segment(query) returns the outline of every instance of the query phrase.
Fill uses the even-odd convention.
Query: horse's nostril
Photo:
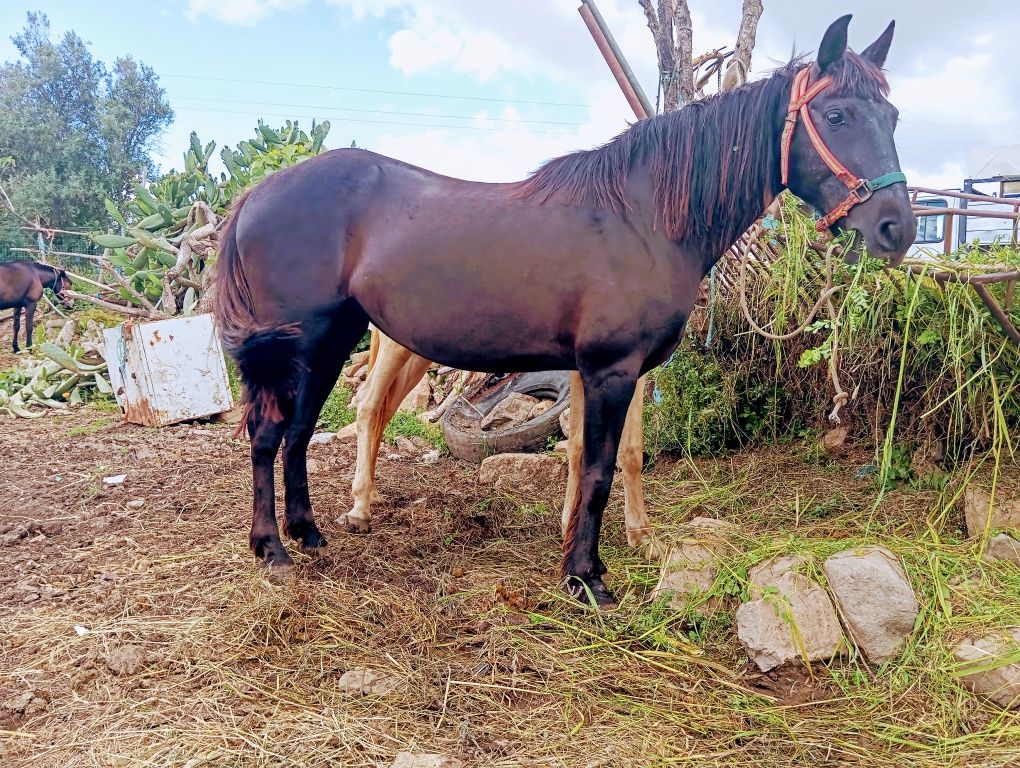
[[[887,250],[898,250],[901,244],[903,229],[898,220],[890,218],[882,221],[879,225],[878,231],[880,244]]]

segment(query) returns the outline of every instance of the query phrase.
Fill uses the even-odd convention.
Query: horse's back
[[[0,264],[0,309],[6,309],[38,301],[42,294],[42,285],[36,278],[35,271],[29,262],[11,262],[4,264]]]

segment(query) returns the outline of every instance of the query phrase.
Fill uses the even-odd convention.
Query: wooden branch
[[[1020,331],[1013,323],[1010,318],[1002,309],[995,298],[984,284],[978,283],[971,283],[973,287],[997,321],[1004,332],[1015,344],[1020,345]]]
[[[743,0],[741,19],[733,56],[727,67],[724,89],[728,89],[742,84],[747,81],[751,68],[751,58],[756,36],[757,26],[763,11],[763,5],[761,0]]]
[[[94,304],[112,311],[136,317],[146,318],[150,317],[149,313],[144,310],[129,306],[121,305],[106,301],[86,294],[82,294],[71,290],[66,290],[61,293],[70,298],[87,302]]]
[[[104,259],[100,263],[100,269],[109,275],[147,310],[147,314],[155,314],[155,308],[148,299],[133,288],[112,266],[109,262]]]
[[[677,81],[677,87],[679,98],[683,105],[695,101],[695,93],[692,62],[693,58],[693,26],[687,0],[674,0],[675,4],[673,16],[673,22],[676,37],[674,70]]]

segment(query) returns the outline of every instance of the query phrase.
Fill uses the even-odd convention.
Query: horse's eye
[[[827,123],[831,126],[838,126],[844,124],[844,118],[842,113],[837,110],[830,110],[825,115]]]

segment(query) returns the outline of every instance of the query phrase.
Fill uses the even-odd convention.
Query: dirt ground
[[[926,633],[900,663],[876,671],[854,660],[760,675],[746,659],[732,629],[732,604],[697,621],[647,603],[659,566],[624,546],[620,492],[616,488],[607,516],[605,555],[621,607],[605,615],[586,611],[563,597],[556,586],[560,487],[550,487],[541,499],[508,498],[478,484],[474,467],[446,457],[433,466],[384,446],[378,479],[384,496],[369,536],[349,535],[336,520],[349,508],[353,447],[332,444],[311,448],[311,498],[330,547],[318,558],[295,554],[299,564],[288,579],[272,578],[253,563],[246,546],[251,487],[247,449],[229,425],[213,423],[150,429],[124,424],[117,412],[87,408],[70,414],[0,422],[0,760],[3,766],[387,766],[400,751],[445,754],[469,766],[866,765],[1020,765],[1020,719],[970,697],[934,669],[945,648]],[[697,514],[730,519],[747,532],[748,546],[776,552],[800,542],[887,537],[904,542],[912,575],[927,566],[925,537],[936,519],[945,558],[966,558],[957,511],[940,509],[939,491],[897,491],[873,512],[874,487],[854,473],[869,460],[865,450],[822,462],[792,447],[706,462],[659,461],[644,480],[651,518],[661,532]],[[347,674],[371,670],[382,682],[352,691]],[[949,597],[967,611],[980,595],[961,592]]]

